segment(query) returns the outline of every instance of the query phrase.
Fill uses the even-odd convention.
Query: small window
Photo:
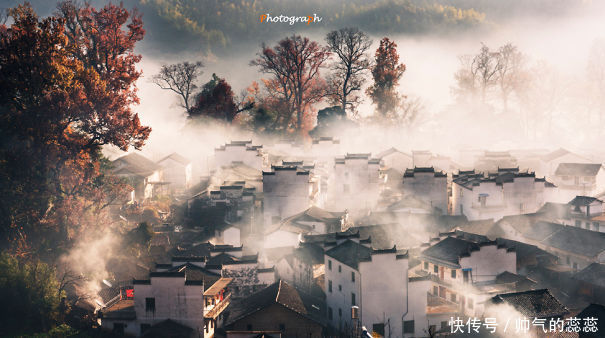
[[[456,278],[456,270],[451,270],[451,278],[454,279]]]
[[[352,306],[355,306],[356,304],[356,297],[355,293],[351,293],[351,302]]]
[[[331,320],[333,319],[333,312],[331,307],[328,307],[328,319]]]
[[[338,272],[341,273],[342,272],[342,268],[340,264],[338,267]]]
[[[428,262],[424,262],[424,270],[428,270],[429,268],[429,263]]]
[[[438,273],[438,266],[436,265],[434,265],[434,270],[433,268],[434,272],[434,273]]]
[[[452,302],[456,302],[457,301],[456,294],[451,294],[450,298]]]
[[[279,330],[281,331],[285,331],[285,324],[281,323],[279,325]]]
[[[351,273],[351,280],[354,284],[355,280],[355,273],[353,270]]]
[[[141,323],[140,328],[141,333],[143,333],[147,331],[151,326],[150,324],[142,324]]]
[[[404,333],[414,333],[414,320],[410,320],[408,321],[404,321],[404,327],[403,329]]]
[[[442,321],[440,322],[441,328],[442,330],[447,328],[448,326],[448,322],[446,321]]]
[[[339,311],[339,317],[342,317],[342,310],[340,307],[338,313]]]
[[[576,228],[577,227],[581,227],[581,223],[583,223],[579,220],[576,220],[575,223]]]
[[[328,269],[331,270],[332,270],[332,261],[330,260],[328,260]]]
[[[373,333],[375,333],[379,335],[380,337],[384,337],[385,335],[385,327],[384,323],[374,323],[373,326]]]
[[[342,291],[342,285],[339,284],[338,286],[338,290],[341,291]]]
[[[155,298],[146,298],[146,312],[154,312],[155,314]]]
[[[330,279],[328,282],[328,290],[331,294],[332,290],[332,282]]]

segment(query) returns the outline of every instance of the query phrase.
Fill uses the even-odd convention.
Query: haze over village
[[[52,6],[43,1],[10,1],[0,21],[0,181],[2,191],[0,277],[0,336],[119,337],[602,337],[605,333],[605,138],[605,6],[592,1],[508,0],[499,5],[486,0],[337,1],[326,5],[316,1],[128,1],[124,3],[62,1]],[[267,20],[271,15],[293,16],[292,23]]]

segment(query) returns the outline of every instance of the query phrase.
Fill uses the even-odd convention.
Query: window
[[[145,299],[146,303],[146,312],[154,312],[155,314],[155,298],[147,298]]]
[[[279,325],[279,330],[281,331],[285,331],[285,324],[281,323]]]
[[[575,263],[574,261],[573,266],[574,271],[577,271],[578,270],[578,266],[576,262]]]
[[[342,268],[340,264],[338,267],[338,272],[341,273],[342,272]]]
[[[355,306],[356,304],[356,297],[355,293],[351,293],[351,302],[352,306]]]
[[[456,277],[456,270],[451,270],[451,278],[455,279]]]
[[[590,230],[590,222],[586,222],[585,224],[585,228],[589,230]]]
[[[424,270],[428,270],[429,268],[429,263],[428,262],[424,262]]]
[[[456,294],[451,294],[450,298],[452,302],[456,302]]]
[[[246,328],[247,328],[248,331],[251,331],[252,329],[252,324],[247,324]]]
[[[566,258],[566,264],[570,265],[571,264],[570,259],[570,258],[568,255]]]
[[[332,282],[330,279],[328,282],[328,291],[331,292],[332,292]]]
[[[436,265],[434,265],[434,270],[433,268],[434,273],[438,273],[438,266]]]
[[[328,260],[328,269],[331,270],[332,270],[332,261],[330,260]]]
[[[123,323],[114,323],[113,328],[113,333],[115,333],[117,335],[124,335],[124,330],[126,325]]]
[[[351,280],[354,284],[355,280],[355,273],[353,270],[351,273]]]
[[[463,281],[464,283],[468,283],[469,282],[470,272],[469,270],[463,270]]]
[[[577,227],[581,227],[581,221],[580,220],[576,220],[575,222],[575,226]]]
[[[431,335],[435,333],[436,331],[436,325],[430,325],[429,328],[429,335]]]
[[[406,333],[414,333],[414,320],[409,320],[411,321],[404,321],[403,326],[403,332]]]
[[[338,313],[339,311],[339,317],[342,317],[342,310],[340,307]]]
[[[143,333],[148,330],[151,326],[150,324],[142,324],[141,323],[140,328],[141,333]]]
[[[593,222],[593,230],[595,231],[599,231],[599,222]]]
[[[339,284],[338,286],[338,290],[341,291],[342,291],[342,285]]]
[[[331,307],[328,307],[328,319],[331,320],[333,319],[333,312]]]
[[[385,335],[385,327],[384,323],[374,323],[373,326],[373,333],[379,334],[382,337],[386,336]]]
[[[440,324],[442,330],[448,327],[448,322],[446,321],[441,321]]]

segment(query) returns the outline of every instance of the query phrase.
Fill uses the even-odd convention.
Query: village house
[[[173,153],[155,162],[163,169],[163,177],[166,182],[170,183],[169,187],[172,192],[181,192],[191,187],[193,183],[192,172],[192,162],[178,153]]]
[[[233,302],[229,308],[229,315],[225,323],[226,337],[271,337],[283,335],[283,337],[314,337],[319,338],[324,336],[324,332],[326,311],[324,302],[301,291],[284,281],[279,281],[243,299]],[[266,335],[262,335],[267,332],[278,333]]]
[[[323,272],[324,259],[323,258],[324,252],[323,248],[319,245],[311,243],[301,243],[299,247],[295,249],[290,253],[279,259],[275,266],[277,277],[281,280],[285,281],[299,289],[311,294],[317,289],[316,285],[317,272]]]
[[[212,335],[204,335],[208,323],[208,331],[214,326],[222,311],[216,311],[212,318],[205,319],[204,285],[222,295],[222,299],[213,303],[217,306],[221,301],[228,302],[228,292],[227,287],[229,280],[214,276],[198,266],[191,264],[184,264],[176,267],[171,267],[159,265],[161,271],[150,272],[147,280],[132,280],[133,287],[130,296],[120,300],[102,311],[100,316],[102,329],[111,331],[116,334],[130,334],[138,337],[146,333],[150,330],[160,330],[168,324],[179,332],[188,332],[186,336],[196,337],[200,336],[212,337]],[[214,289],[210,287],[216,285]]]
[[[380,190],[380,173],[379,166],[380,160],[371,157],[370,153],[362,154],[348,154],[342,158],[336,158],[334,163],[334,172],[328,183],[328,195],[327,206],[331,208],[342,209],[371,209],[377,201]]]
[[[536,212],[544,203],[550,199],[555,189],[554,185],[542,178],[536,178],[534,172],[519,172],[518,168],[500,168],[497,172],[486,175],[473,171],[461,171],[453,176],[452,183],[452,192],[450,201],[452,213],[456,215],[465,215],[469,220],[490,219],[497,221],[505,216]]]
[[[605,304],[605,263],[592,263],[580,271],[573,275],[573,279],[578,283],[576,287],[577,295],[594,302]]]
[[[588,164],[592,162],[587,158],[562,148],[558,149],[550,152],[540,157],[541,166],[535,169],[537,173],[540,169],[540,176],[545,176],[550,178],[554,178],[557,169],[561,163],[581,163]]]
[[[336,156],[341,153],[341,145],[339,140],[332,137],[323,136],[321,137],[313,138],[311,145],[311,152],[312,156],[320,162],[330,162]]]
[[[265,230],[265,247],[269,248],[289,246],[296,246],[301,239],[301,235],[308,235],[323,234],[340,231],[348,225],[349,221],[347,212],[336,212],[328,211],[314,206],[301,212],[282,220],[278,223],[272,225]]]
[[[410,154],[405,153],[395,148],[390,148],[386,150],[377,154],[376,158],[380,159],[381,168],[385,170],[389,169],[393,169],[402,174],[408,169],[414,167],[413,158]]]
[[[254,169],[261,170],[265,167],[268,159],[267,155],[264,153],[262,145],[252,145],[251,139],[246,141],[233,141],[215,149],[215,168],[219,169],[222,167],[227,167],[231,165],[235,162],[240,162]]]
[[[305,210],[311,206],[312,194],[312,183],[310,180],[310,173],[308,170],[300,169],[296,166],[277,166],[271,165],[271,171],[263,171],[263,187],[264,199],[263,203],[264,221],[265,226],[277,223],[283,219],[296,214]]]
[[[408,254],[397,250],[396,247],[382,250],[371,249],[371,239],[363,240],[354,238],[347,239],[333,247],[326,247],[324,258],[326,303],[328,324],[348,336],[357,327],[351,316],[352,307],[356,305],[359,309],[360,324],[372,331],[383,336],[398,336],[402,330],[402,319],[407,310],[408,284]]]
[[[560,301],[551,294],[548,289],[541,289],[521,292],[504,293],[494,296],[487,302],[484,317],[496,318],[496,322],[505,322],[509,320],[515,321],[517,317],[523,316],[532,320],[536,319],[544,321],[546,331],[539,325],[532,325],[528,327],[526,331],[519,331],[519,333],[539,337],[552,337],[553,335],[549,331],[549,321],[552,319],[564,319],[570,312]],[[516,315],[510,312],[511,308],[519,313]]]
[[[403,176],[403,194],[409,196],[413,196],[422,200],[429,204],[431,208],[433,208],[439,212],[444,214],[448,213],[447,175],[445,173],[436,171],[433,167],[423,168],[425,167],[415,167],[412,169],[407,169]]]
[[[595,219],[603,215],[603,201],[600,200],[594,197],[584,196],[577,196],[568,203],[570,209],[568,214],[570,225],[573,225],[577,227],[595,231],[600,231],[600,221],[596,220]]]
[[[130,200],[140,202],[154,197],[158,192],[162,191],[162,186],[166,185],[163,181],[163,171],[161,167],[152,161],[137,153],[130,153],[117,159],[112,162],[112,173],[117,176],[126,178],[128,182],[134,189],[131,193]]]
[[[557,168],[552,179],[558,188],[558,201],[563,202],[569,201],[576,196],[596,196],[605,192],[605,170],[601,163],[560,163]]]
[[[474,168],[478,171],[485,172],[496,171],[500,168],[514,168],[518,166],[517,159],[508,151],[485,151],[482,155],[477,158],[474,164]]]

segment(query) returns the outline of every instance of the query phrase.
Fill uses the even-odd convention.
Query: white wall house
[[[177,191],[187,189],[192,186],[192,164],[190,160],[176,153],[173,153],[157,161],[157,164],[162,167],[164,180],[170,184],[170,189],[173,191]]]
[[[584,196],[577,196],[568,203],[569,207],[569,224],[578,227],[594,231],[600,231],[600,221],[598,220],[603,214],[603,201],[600,200],[594,197]]]
[[[546,202],[550,199],[556,189],[554,185],[542,178],[536,178],[533,172],[520,172],[516,169],[501,169],[496,173],[490,173],[486,175],[473,171],[461,171],[453,176],[451,201],[451,212],[455,215],[464,215],[470,220],[491,219],[498,220],[505,216],[535,212]]]
[[[117,159],[112,162],[113,167],[112,171],[116,176],[126,178],[130,184],[134,187],[134,200],[139,202],[153,197],[156,193],[161,192],[163,184],[163,171],[161,167],[152,161],[137,153],[130,153]]]
[[[262,170],[267,159],[266,155],[264,153],[261,145],[252,145],[252,141],[233,141],[215,149],[215,168],[219,169],[222,167],[227,167],[231,165],[235,162],[243,162],[243,164],[258,170]]]
[[[368,209],[373,207],[378,197],[380,190],[380,182],[379,159],[371,158],[371,154],[348,154],[343,158],[336,158],[335,161],[333,174],[328,183],[328,199],[326,204],[328,208],[339,209]]]
[[[403,191],[404,195],[414,196],[414,197],[426,202],[432,208],[440,209],[441,213],[447,214],[448,210],[447,181],[447,176],[444,172],[435,171],[433,167],[424,168],[422,167],[415,167],[412,169],[407,169],[403,176]]]
[[[566,202],[572,199],[576,196],[596,196],[605,192],[605,170],[601,164],[597,163],[560,163],[557,168],[552,179],[559,189],[559,202]]]
[[[263,171],[263,184],[264,200],[263,204],[264,222],[265,226],[276,223],[287,217],[294,215],[310,207],[311,201],[312,185],[310,181],[310,172],[306,170],[301,170],[296,166],[272,166],[272,171]]]
[[[329,325],[340,330],[346,335],[352,333],[353,323],[351,317],[351,306],[358,306],[361,324],[370,330],[385,336],[397,337],[402,335],[402,318],[407,309],[408,283],[408,253],[397,252],[396,248],[381,250],[371,249],[369,240],[363,241],[348,239],[325,252],[324,260],[325,274],[325,287],[328,318]]]
[[[412,155],[402,152],[395,148],[390,148],[376,155],[376,158],[380,158],[381,166],[386,169],[394,169],[404,173],[406,169],[414,167]]]
[[[562,148],[559,148],[540,157],[540,162],[541,164],[539,168],[536,168],[536,173],[541,176],[545,176],[552,179],[560,163],[592,163],[589,159],[580,155],[574,153]]]

